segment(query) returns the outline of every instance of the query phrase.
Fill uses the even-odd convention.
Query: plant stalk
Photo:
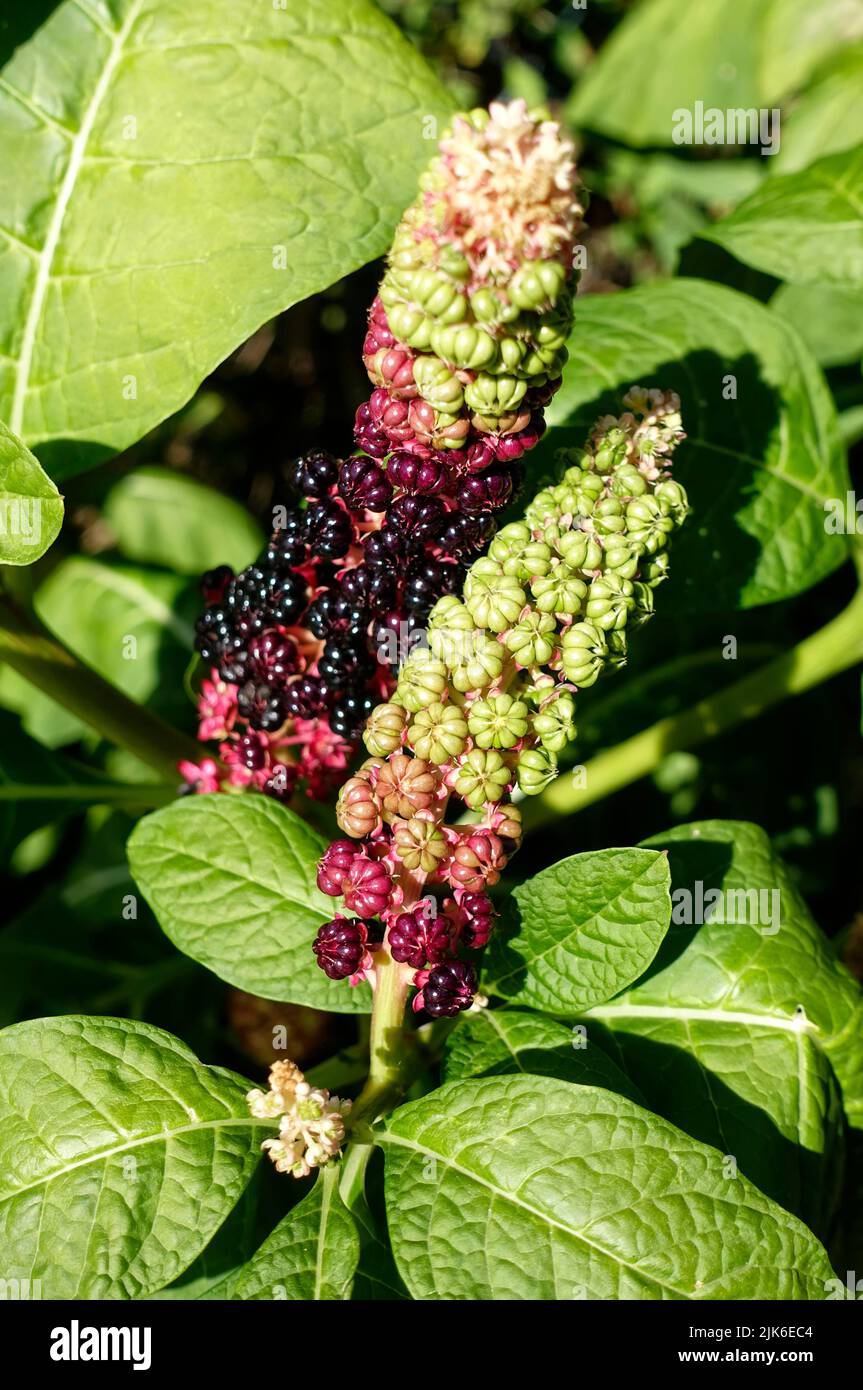
[[[0,662],[5,662],[27,680],[95,730],[101,737],[130,752],[158,773],[165,782],[178,782],[177,764],[182,760],[198,761],[201,749],[193,738],[183,734],[129,698],[109,682],[81,662],[32,615],[23,613],[7,596],[0,595]]]
[[[863,588],[859,588],[850,604],[835,618],[787,652],[754,673],[676,715],[664,719],[590,760],[581,771],[579,783],[565,773],[538,797],[521,802],[525,829],[529,832],[594,803],[651,773],[668,753],[694,747],[760,714],[788,697],[803,692],[863,661]]]

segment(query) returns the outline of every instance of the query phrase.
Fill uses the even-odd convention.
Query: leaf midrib
[[[15,384],[8,425],[14,434],[21,434],[27,392],[29,384],[34,349],[54,259],[60,239],[66,214],[84,158],[87,145],[100,109],[122,55],[125,44],[145,0],[133,0],[130,9],[120,28],[111,39],[111,46],[79,128],[72,141],[67,165],[39,257],[29,306],[19,351]],[[87,18],[93,23],[92,15]]]
[[[33,1181],[6,1193],[0,1192],[0,1205],[13,1201],[22,1194],[54,1181],[72,1172],[109,1159],[137,1148],[160,1142],[165,1143],[184,1134],[238,1127],[263,1128],[260,1120],[253,1117],[237,1116],[212,1121],[200,1122],[144,1135],[107,1149],[95,1151],[81,1159],[54,1170]]]

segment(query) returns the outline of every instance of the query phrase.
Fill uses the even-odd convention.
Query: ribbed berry
[[[385,509],[392,497],[392,487],[387,474],[373,458],[358,456],[349,459],[342,465],[339,476],[338,491],[349,510],[361,516],[365,510],[379,512]]]
[[[318,499],[326,496],[329,490],[338,481],[339,461],[325,450],[314,450],[294,460],[289,470],[290,481],[298,493],[305,498]]]
[[[317,638],[325,640],[338,634],[355,638],[367,630],[369,619],[368,610],[362,605],[352,602],[337,590],[324,590],[307,609],[305,624]]]
[[[316,676],[303,676],[289,685],[285,695],[285,708],[290,718],[312,719],[319,716],[326,711],[330,695],[329,688],[321,678]]]
[[[387,525],[406,537],[409,544],[432,539],[440,529],[444,513],[444,506],[437,498],[429,497],[404,496],[394,501],[387,514]]]
[[[317,887],[328,896],[336,897],[342,894],[344,881],[353,860],[362,850],[357,842],[345,839],[333,842],[328,846],[317,867]]]
[[[472,515],[449,512],[438,537],[438,542],[441,553],[460,559],[465,559],[478,553],[487,546],[495,532],[496,524],[490,513],[479,513]]]
[[[404,592],[404,601],[407,608],[414,612],[422,612],[427,614],[438,599],[454,592],[458,588],[463,571],[453,561],[426,559],[411,566],[407,574]]]
[[[451,949],[451,925],[445,917],[428,913],[427,903],[422,902],[410,911],[401,913],[390,923],[387,938],[391,954],[396,961],[408,964],[417,970],[428,964],[437,964],[445,960]]]
[[[374,613],[391,608],[395,602],[397,590],[397,578],[395,573],[380,566],[372,566],[364,563],[344,572],[339,582],[340,594],[350,602],[358,606],[367,605]]]
[[[368,858],[363,853],[352,858],[343,881],[342,890],[347,910],[355,912],[363,918],[380,917],[389,904],[393,880],[382,861]]]
[[[481,513],[500,509],[507,504],[513,494],[513,478],[510,470],[500,469],[490,469],[483,473],[470,475],[462,481],[457,490],[456,499],[463,511],[470,513]]]
[[[284,694],[275,690],[267,683],[257,684],[251,680],[240,687],[238,695],[238,709],[243,718],[247,719],[252,728],[271,733],[280,728],[287,716]]]
[[[318,964],[331,979],[338,980],[347,978],[358,970],[366,950],[367,930],[365,923],[359,920],[338,916],[320,927],[313,945]]]
[[[487,944],[493,928],[495,912],[490,900],[485,893],[465,893],[461,895],[459,906],[466,917],[462,929],[462,939],[465,945],[473,949],[481,949]]]
[[[421,458],[412,453],[397,451],[389,458],[387,466],[387,475],[393,487],[407,494],[435,495],[444,491],[447,484],[447,470],[443,463],[434,455],[427,458]]]
[[[373,667],[373,660],[364,642],[360,646],[360,639],[353,640],[339,636],[328,642],[318,663],[318,671],[323,680],[333,691],[344,690],[348,687],[353,687],[369,676]]]
[[[349,515],[339,503],[331,499],[324,499],[311,505],[306,514],[305,538],[313,557],[336,559],[344,557],[353,542],[354,536],[353,525]]]
[[[470,965],[457,961],[450,961],[435,966],[431,971],[422,991],[423,1005],[427,1013],[433,1018],[452,1017],[471,1006],[477,985],[476,974]]]
[[[404,532],[389,524],[385,524],[379,531],[370,533],[365,540],[364,555],[366,563],[373,568],[380,566],[389,567],[392,574],[392,566],[403,558],[408,548],[408,537]]]
[[[292,640],[284,636],[277,629],[267,629],[249,643],[245,670],[247,677],[259,684],[267,683],[276,688],[284,684],[288,677],[297,671],[298,657],[296,645]]]

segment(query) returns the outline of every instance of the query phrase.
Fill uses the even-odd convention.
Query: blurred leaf
[[[863,35],[863,0],[819,0],[814,6],[811,0],[768,0],[764,25],[761,31],[760,94],[762,101],[774,102],[801,88],[821,64],[835,52],[841,52],[848,44]]]
[[[863,81],[863,44],[838,55],[828,67],[818,75],[797,100],[782,124],[780,149],[769,165],[771,174],[794,172],[829,154],[863,144],[863,103],[860,98]],[[817,16],[818,12],[807,5],[808,12]]]
[[[5,1278],[39,1279],[45,1299],[139,1299],[169,1283],[193,1261],[237,1202],[258,1161],[262,1126],[250,1117],[245,1097],[246,1083],[222,1069],[203,1066],[188,1048],[169,1034],[136,1021],[75,1017],[32,1020],[0,1032],[0,1247]]]
[[[228,564],[238,572],[257,558],[265,540],[259,527],[244,508],[230,498],[190,478],[156,466],[140,468],[126,476],[111,489],[103,508],[125,558],[134,562],[161,566],[176,573],[197,577],[220,564]]]
[[[598,414],[621,412],[620,395],[633,384],[677,390],[687,437],[674,460],[674,473],[688,490],[693,512],[673,544],[670,586],[662,593],[663,607],[697,611],[757,606],[802,592],[836,569],[848,556],[847,538],[825,533],[823,504],[826,498],[843,497],[850,483],[838,438],[835,407],[819,369],[791,326],[752,299],[712,283],[686,279],[647,285],[621,293],[578,298],[563,386],[547,411],[552,428],[532,456],[532,469],[548,468],[560,447],[579,447]]]
[[[852,362],[863,358],[863,291],[823,284],[783,284],[776,292],[770,302],[770,307],[794,325],[818,362],[825,368]]]
[[[703,232],[704,237],[717,242],[742,261],[790,282],[863,286],[863,144],[851,150],[828,156],[804,170],[767,179],[755,192],[726,217]]]
[[[232,985],[277,1002],[290,1002],[342,1013],[369,1012],[371,995],[366,985],[353,989],[344,981],[331,981],[318,966],[311,947],[318,927],[334,915],[334,901],[320,892],[315,883],[316,864],[327,842],[289,809],[260,794],[213,794],[186,797],[140,821],[127,842],[132,873],[163,929],[178,948]]]
[[[608,849],[570,856],[521,884],[512,894],[519,923],[514,934],[495,933],[485,975],[489,990],[505,998],[556,1015],[578,1012],[611,998],[639,976],[654,957],[670,920],[668,865],[665,856],[638,849]]]
[[[337,16],[329,0],[296,0],[248,7],[224,0],[67,0],[6,65],[0,97],[4,158],[0,180],[0,219],[5,227],[3,359],[0,363],[0,411],[56,477],[65,477],[129,445],[181,406],[211,370],[265,321],[382,253],[430,152],[424,121],[444,123],[451,108],[445,93],[417,53],[369,0],[340,0]]]
[[[63,501],[55,485],[45,474],[38,461],[17,437],[0,421],[0,563],[19,566],[32,564],[42,556],[59,534],[63,518]]]

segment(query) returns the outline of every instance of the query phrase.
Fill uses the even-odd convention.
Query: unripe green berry
[[[476,747],[468,753],[458,769],[454,781],[454,791],[473,809],[480,809],[484,804],[500,802],[512,779],[512,772],[498,752],[493,749],[485,750]]]
[[[463,752],[468,737],[468,726],[461,709],[452,703],[435,702],[417,712],[412,721],[408,733],[408,742],[419,758],[441,765],[457,757]]]
[[[628,503],[626,509],[626,520],[627,534],[633,543],[649,554],[654,554],[665,547],[668,537],[674,529],[674,522],[665,505],[655,497],[642,497]]]
[[[486,557],[475,562],[468,575],[464,587],[464,602],[476,625],[494,632],[501,632],[515,623],[526,602],[526,596],[517,579],[504,574],[500,565]]]
[[[450,668],[450,680],[456,692],[465,693],[486,688],[496,683],[503,673],[505,650],[498,640],[484,633],[475,632],[471,641],[463,643],[461,659]]]
[[[607,474],[623,462],[626,456],[627,438],[623,430],[618,427],[611,427],[599,442],[595,450],[594,459],[594,466],[599,473]]]
[[[434,325],[431,331],[431,345],[435,353],[444,361],[462,370],[478,371],[493,364],[498,358],[498,346],[490,335],[477,325],[467,323]]]
[[[378,706],[372,711],[363,734],[363,741],[369,753],[377,757],[384,757],[402,747],[402,737],[407,721],[407,710],[390,702]]]
[[[680,525],[685,518],[689,510],[688,498],[685,490],[678,481],[667,479],[659,483],[655,491],[654,495],[657,500],[668,508],[674,518],[676,524]]]
[[[586,617],[605,631],[624,627],[635,603],[632,582],[619,576],[613,572],[609,572],[593,582],[585,609]]]
[[[585,621],[573,625],[566,630],[561,641],[561,665],[565,679],[582,688],[592,685],[599,675],[608,656],[608,645],[603,631],[593,623]]]
[[[588,593],[588,585],[581,579],[566,565],[560,564],[552,569],[548,576],[541,576],[531,580],[530,588],[534,599],[534,607],[542,613],[559,614],[574,616],[581,612]]]
[[[611,497],[606,497],[599,500],[595,505],[592,514],[593,525],[597,533],[604,536],[625,531],[626,525],[624,504],[617,498]]]
[[[554,305],[562,292],[566,281],[566,270],[563,264],[557,261],[528,261],[517,269],[508,286],[508,293],[511,301],[523,310],[532,310]]]
[[[468,728],[478,748],[482,749],[495,748],[504,749],[512,747],[527,734],[528,722],[528,707],[522,702],[507,694],[502,694],[477,701],[470,705],[467,712]]]
[[[643,582],[634,582],[633,589],[635,604],[632,620],[636,625],[641,625],[654,615],[654,596],[652,588]]]
[[[572,530],[562,534],[555,542],[555,549],[565,563],[573,570],[585,570],[592,571],[601,567],[603,555],[602,547],[595,537],[588,532],[580,530]]]
[[[644,496],[648,490],[648,484],[646,480],[636,467],[630,464],[623,464],[615,470],[609,481],[610,490],[612,495],[622,498],[630,499]]]
[[[396,696],[406,709],[413,713],[441,699],[447,688],[447,671],[444,663],[425,651],[419,651],[411,655],[404,664],[399,674]]]
[[[485,416],[497,417],[511,413],[518,409],[527,391],[527,382],[508,375],[493,376],[486,372],[480,372],[475,379],[464,388],[464,401],[471,410]]]
[[[413,366],[414,380],[423,398],[436,410],[449,413],[454,415],[461,410],[464,403],[463,387],[457,377],[444,362],[433,356],[420,356],[415,359]]]
[[[525,795],[538,795],[553,781],[557,774],[557,760],[553,753],[543,748],[524,749],[519,755],[517,767],[517,782],[520,789]]]
[[[576,731],[574,722],[575,704],[573,697],[566,692],[548,700],[533,716],[532,727],[534,733],[544,748],[551,752],[558,752],[575,738]]]
[[[414,348],[422,350],[431,347],[430,336],[433,324],[431,319],[414,306],[395,301],[386,296],[386,281],[380,291],[385,306],[391,330],[396,338]]]
[[[657,587],[663,580],[667,578],[670,566],[670,558],[667,552],[661,552],[642,564],[641,571],[642,581],[652,588]]]
[[[640,560],[640,552],[630,544],[630,539],[628,535],[607,537],[603,553],[602,567],[607,572],[614,572],[622,577],[630,580],[634,578],[638,571]]]
[[[507,633],[504,640],[507,647],[512,653],[519,665],[526,668],[547,663],[551,659],[556,643],[556,622],[550,614],[539,611],[528,611]]]

